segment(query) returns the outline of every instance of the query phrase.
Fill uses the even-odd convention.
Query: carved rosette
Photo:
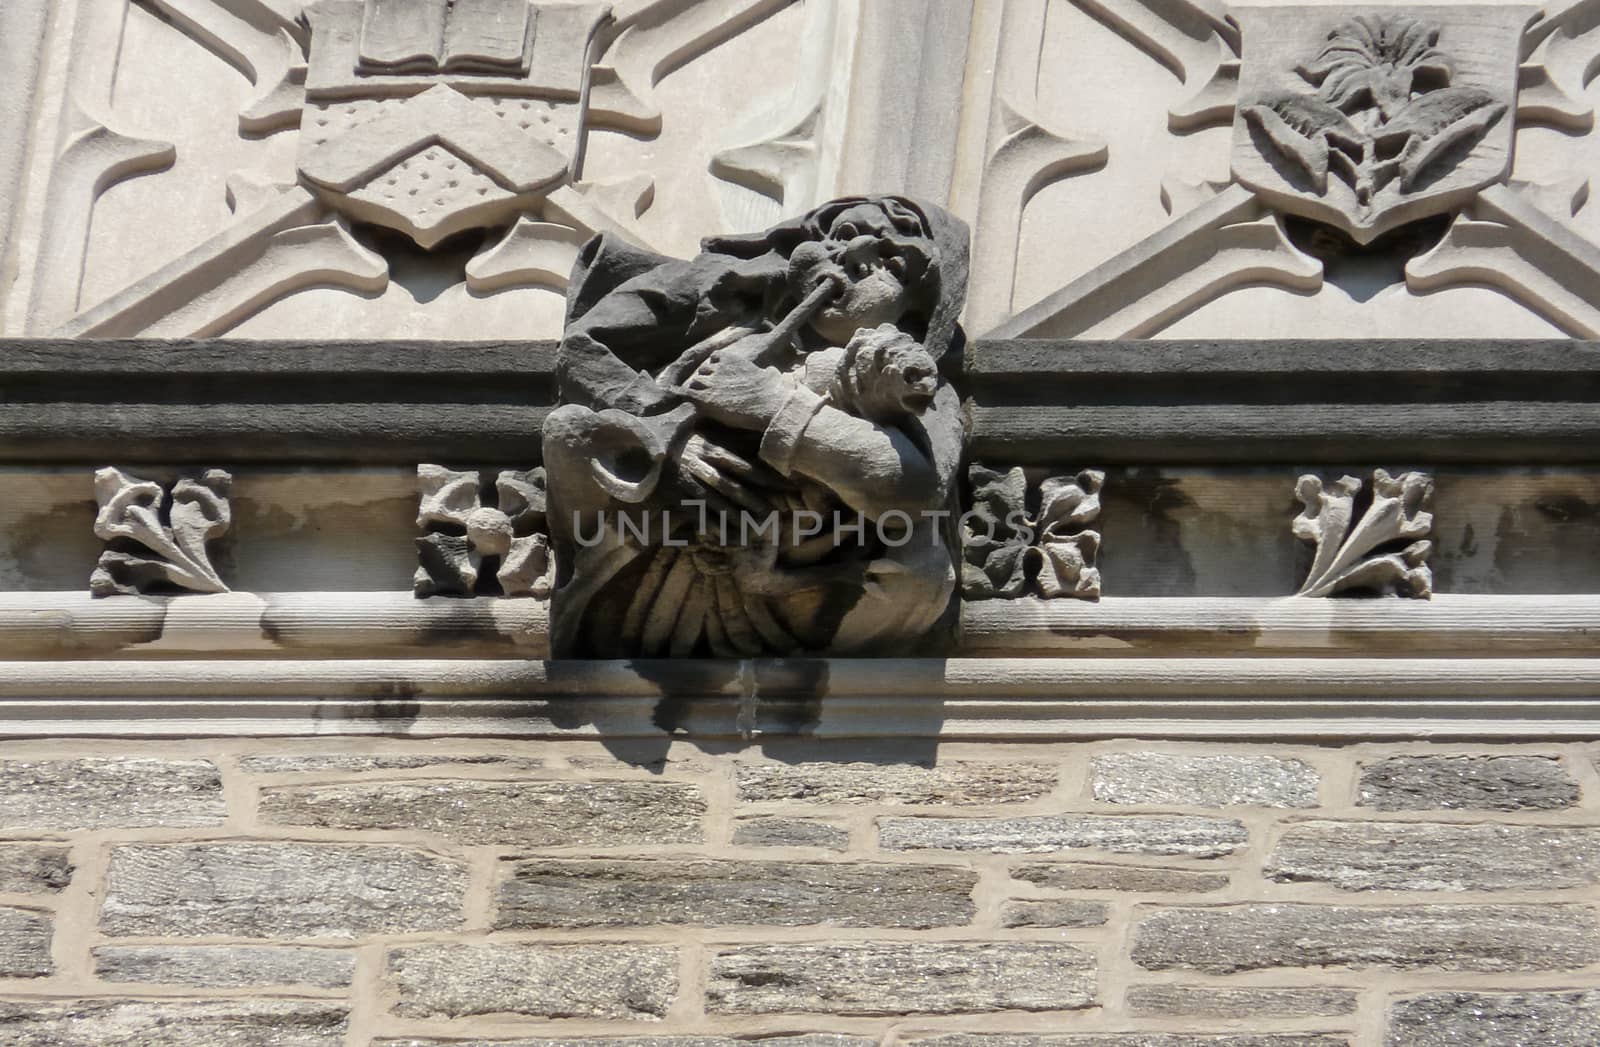
[[[141,480],[110,466],[97,470],[93,481],[98,508],[93,532],[107,544],[89,581],[94,596],[172,593],[182,591],[206,593],[229,591],[212,563],[210,544],[226,532],[232,519],[229,502],[230,474],[220,469],[210,469],[197,476],[180,478],[169,484]]]
[[[1234,177],[1276,208],[1332,224],[1362,244],[1403,223],[1452,210],[1510,172],[1520,35],[1534,9],[1515,7],[1276,7],[1239,9],[1243,48],[1232,162]]]
[[[1328,485],[1312,473],[1299,477],[1295,492],[1304,509],[1293,521],[1293,534],[1316,547],[1312,565],[1297,596],[1322,597],[1350,591],[1400,595],[1426,599],[1432,596],[1432,576],[1426,561],[1433,547],[1426,538],[1431,531],[1432,515],[1425,510],[1433,495],[1433,477],[1421,472],[1406,472],[1395,478],[1381,468],[1373,473],[1372,497],[1363,510],[1359,502],[1363,482],[1349,474]]]
[[[494,505],[483,504],[478,473],[453,471],[437,465],[425,464],[418,466],[420,501],[417,524],[428,533],[417,539],[419,562],[413,584],[418,597],[491,595],[548,597],[554,578],[554,568],[546,527],[545,470],[503,471],[497,474]],[[485,561],[492,564],[492,574],[484,571]]]
[[[975,462],[967,470],[972,502],[962,519],[963,568],[962,593],[969,599],[1012,598],[1032,593],[1046,598],[1067,597],[1095,600],[1102,594],[1097,560],[1100,543],[1100,532],[1089,529],[1102,511],[1099,494],[1104,485],[1104,472],[1086,469],[1073,476],[1050,476],[1031,487],[1026,472],[1019,466],[1001,473]]]

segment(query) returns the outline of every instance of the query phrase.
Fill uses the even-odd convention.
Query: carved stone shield
[[[1504,6],[1306,6],[1231,9],[1242,30],[1240,86],[1234,125],[1232,167],[1235,177],[1278,209],[1334,225],[1362,244],[1403,223],[1453,209],[1481,188],[1505,177],[1510,170],[1520,40],[1536,8]]]

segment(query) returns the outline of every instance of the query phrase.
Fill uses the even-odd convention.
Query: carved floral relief
[[[1031,488],[1026,472],[1020,466],[1001,472],[975,462],[967,469],[972,502],[962,519],[963,570],[961,591],[969,599],[1012,598],[1033,593],[1046,598],[1067,597],[1095,600],[1102,594],[1097,562],[1101,535],[1091,527],[1099,518],[1105,474],[1098,470],[1084,470],[1072,476],[1050,476]],[[1030,499],[1038,509],[1029,511]]]
[[[1305,581],[1297,595],[1320,597],[1348,591],[1365,591],[1427,599],[1432,595],[1432,574],[1426,562],[1433,545],[1426,539],[1432,530],[1432,514],[1426,511],[1434,489],[1431,475],[1412,471],[1393,476],[1381,468],[1373,472],[1371,498],[1363,510],[1358,501],[1363,485],[1358,478],[1347,475],[1330,484],[1310,473],[1298,479],[1295,492],[1304,509],[1292,522],[1295,536],[1314,545],[1315,553]]]
[[[495,482],[493,504],[487,504],[477,471],[452,471],[439,465],[425,464],[417,466],[420,500],[417,525],[428,533],[417,539],[419,562],[413,586],[418,597],[490,595],[548,597],[554,573],[546,527],[546,499],[544,469],[499,472]],[[492,574],[485,574],[486,560],[492,567]]]
[[[122,594],[158,594],[184,590],[201,593],[220,593],[229,589],[211,562],[211,544],[229,529],[231,513],[228,497],[232,476],[219,468],[166,484],[139,479],[111,466],[97,470],[93,481],[98,507],[93,533],[107,543],[91,576],[90,588],[95,597]]]
[[[1232,168],[1239,181],[1283,210],[1333,224],[1363,244],[1398,224],[1451,209],[1509,172],[1521,31],[1533,9],[1513,8],[1274,7],[1240,9],[1243,46]]]

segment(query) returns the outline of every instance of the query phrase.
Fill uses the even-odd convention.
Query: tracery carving
[[[694,260],[680,261],[649,254],[603,235],[584,247],[569,290],[567,328],[558,356],[559,406],[544,422],[544,449],[560,580],[553,597],[553,647],[557,654],[611,657],[681,655],[749,656],[810,651],[902,650],[920,641],[946,615],[956,583],[951,536],[963,431],[958,397],[938,375],[937,360],[955,339],[966,282],[966,226],[937,208],[897,196],[839,199],[759,234],[711,238]]]
[[[98,508],[93,532],[107,544],[89,581],[93,596],[160,593],[185,590],[202,593],[227,592],[228,588],[211,562],[210,544],[226,532],[232,519],[228,496],[231,474],[216,468],[166,484],[139,479],[111,466],[97,470],[93,481]]]
[[[501,470],[496,479],[494,504],[486,504],[477,471],[453,471],[435,464],[421,464],[417,469],[420,497],[417,525],[427,532],[416,540],[420,563],[413,580],[416,596],[449,595],[549,596],[554,573],[546,524],[545,477],[543,467],[525,471]],[[485,573],[486,561],[493,574]]]
[[[1357,589],[1426,599],[1432,596],[1432,574],[1426,562],[1433,544],[1425,539],[1432,527],[1432,514],[1425,511],[1433,493],[1433,477],[1421,472],[1406,472],[1394,478],[1382,468],[1374,471],[1371,502],[1358,513],[1358,498],[1363,486],[1360,480],[1347,474],[1329,486],[1314,474],[1303,475],[1297,481],[1296,496],[1305,507],[1292,523],[1295,536],[1316,546],[1309,574],[1297,595],[1319,597]]]
[[[973,462],[968,471],[972,507],[962,516],[963,594],[969,599],[1012,598],[1033,592],[1045,598],[1066,597],[1095,600],[1101,595],[1101,581],[1097,563],[1101,535],[1090,527],[1099,519],[1105,474],[1098,470],[1084,470],[1072,476],[1050,476],[1033,485],[1021,466],[1001,472]],[[1030,500],[1038,507],[1030,512]]]

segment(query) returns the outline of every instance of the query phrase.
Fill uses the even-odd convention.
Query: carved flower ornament
[[[1360,204],[1370,205],[1374,194],[1398,177],[1403,193],[1419,186],[1438,160],[1478,140],[1508,107],[1482,88],[1452,85],[1453,70],[1448,56],[1437,46],[1441,26],[1400,13],[1356,16],[1334,27],[1317,57],[1295,70],[1316,92],[1275,94],[1243,107],[1243,113],[1281,155],[1305,173],[1318,193],[1325,193],[1330,171],[1351,185]]]

